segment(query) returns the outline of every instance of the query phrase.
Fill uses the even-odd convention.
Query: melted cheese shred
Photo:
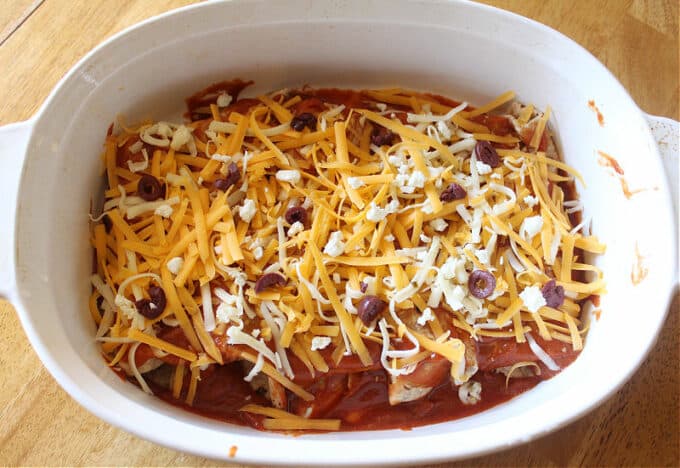
[[[581,316],[581,304],[591,295],[605,292],[603,274],[583,256],[605,253],[605,247],[595,236],[585,236],[572,225],[574,197],[564,190],[564,180],[584,181],[580,174],[541,145],[552,136],[548,123],[551,114],[513,103],[514,93],[510,91],[477,108],[402,89],[361,91],[362,109],[326,102],[309,129],[295,130],[296,106],[305,104],[309,91],[286,90],[260,96],[238,112],[210,106],[212,118],[180,125],[158,122],[126,127],[106,138],[103,159],[106,170],[105,212],[93,222],[91,238],[96,264],[89,307],[107,363],[127,371],[148,393],[138,346],[149,346],[155,355],[177,360],[170,385],[174,397],[193,404],[203,369],[236,359],[250,363],[246,382],[263,373],[306,402],[315,396],[297,382],[288,358],[295,355],[316,379],[353,354],[368,368],[379,361],[392,376],[408,375],[425,357],[436,353],[451,362],[451,376],[458,385],[475,373],[466,368],[466,342],[452,336],[489,337],[528,342],[538,361],[553,370],[557,366],[532,335],[545,341],[555,339],[582,350],[588,319]],[[273,430],[339,430],[340,420],[310,419],[270,407],[247,405],[240,410],[265,417],[263,427]],[[136,193],[143,170],[132,172],[145,151],[149,173],[165,188],[160,199],[147,202]],[[493,273],[497,289],[484,300],[471,295],[467,280],[472,269]],[[378,296],[391,306],[368,326],[357,316],[360,299],[366,294]],[[144,318],[136,308],[150,297],[151,285],[164,289],[166,306],[155,318]],[[557,309],[547,307],[539,289],[553,277],[568,295]],[[478,159],[473,150],[479,140],[493,143],[502,163],[493,169]],[[285,281],[257,293],[254,286],[264,274],[279,274]],[[451,202],[440,195],[453,182],[464,188],[466,197]],[[285,214],[292,207],[305,209],[306,219],[290,224]],[[493,119],[512,121],[517,132],[499,133]],[[527,145],[519,134],[535,124],[531,142]],[[379,358],[368,351],[377,344],[381,350]],[[218,182],[234,177],[234,164],[239,175],[235,182]],[[516,363],[512,370],[532,362]]]
[[[268,417],[262,421],[265,429],[276,430],[287,430],[285,431],[301,430],[336,431],[340,429],[341,423],[341,419],[308,419],[279,409],[252,404],[247,404],[239,410]]]

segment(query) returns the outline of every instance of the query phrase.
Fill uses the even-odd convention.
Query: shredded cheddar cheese
[[[552,371],[559,368],[540,344],[554,340],[580,351],[588,325],[580,306],[591,295],[605,292],[604,277],[583,255],[605,253],[605,245],[572,223],[581,207],[566,187],[583,177],[558,158],[551,141],[550,114],[514,102],[510,91],[477,108],[402,89],[362,91],[360,105],[319,100],[308,88],[279,91],[234,103],[229,95],[219,93],[186,123],[147,122],[137,127],[124,126],[106,137],[103,158],[108,186],[102,216],[94,219],[91,237],[95,260],[89,306],[107,362],[134,378],[149,393],[154,369],[165,363],[174,367],[168,389],[174,398],[193,405],[199,397],[203,373],[210,367],[241,361],[245,380],[254,387],[268,381],[268,397],[274,405],[278,389],[312,406],[316,393],[301,376],[323,377],[352,355],[365,369],[381,366],[395,385],[433,355],[445,360],[455,385],[466,385],[477,370],[469,340],[503,339],[528,344],[539,362]],[[263,417],[262,427],[274,430],[340,430],[341,420],[308,418],[276,407],[246,404],[239,411]],[[517,362],[508,370],[506,381],[528,366],[541,370],[535,362]],[[381,300],[375,315],[364,299]],[[309,104],[314,112],[299,111]]]

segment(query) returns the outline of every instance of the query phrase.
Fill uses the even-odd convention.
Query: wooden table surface
[[[0,465],[213,465],[219,463],[178,452],[141,440],[111,426],[85,411],[60,388],[42,366],[29,344],[13,309],[7,302],[0,301]],[[679,301],[676,295],[665,326],[654,349],[642,367],[624,387],[595,411],[552,434],[527,444],[487,456],[440,466],[561,466],[565,465],[656,466],[680,464],[679,352],[678,331]],[[26,119],[33,115],[61,76],[90,49],[119,30],[158,13],[193,2],[189,0],[4,0],[0,9],[0,125]],[[616,75],[644,111],[678,119],[678,0],[484,0],[489,3],[540,21],[564,33],[588,49]]]

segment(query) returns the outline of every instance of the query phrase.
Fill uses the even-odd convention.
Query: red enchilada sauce
[[[315,395],[315,405],[321,409],[313,413],[314,418],[338,418],[342,420],[341,430],[358,430],[405,429],[465,417],[493,407],[523,393],[556,374],[537,361],[541,370],[540,376],[507,379],[505,375],[493,370],[521,361],[536,361],[536,357],[525,342],[520,344],[508,339],[482,339],[476,344],[480,370],[473,378],[482,385],[481,400],[475,405],[463,405],[458,395],[458,388],[449,381],[448,375],[427,395],[414,401],[391,405],[388,400],[388,376],[379,364],[372,370],[358,372],[363,367],[355,360],[330,372],[311,381],[305,375],[301,380],[307,380],[305,387]],[[154,394],[168,403],[179,406],[186,410],[206,417],[261,429],[263,417],[238,410],[248,403],[267,405],[269,401],[243,381],[244,371],[237,361],[223,366],[213,366],[202,374],[192,406],[183,402],[184,393],[178,401],[167,388],[149,381]],[[545,342],[537,335],[536,340],[561,368],[568,366],[580,354],[571,350],[571,346],[555,340]],[[302,401],[292,396],[288,409],[294,414]],[[296,369],[302,370],[304,366],[292,356],[297,363]],[[379,360],[379,351],[372,354]],[[184,388],[189,387],[187,375]]]
[[[475,404],[465,404],[451,378],[449,361],[434,353],[422,360],[408,378],[412,384],[433,388],[421,397],[396,404],[390,404],[389,386],[391,377],[381,365],[381,344],[364,339],[372,364],[364,365],[356,354],[345,356],[335,365],[333,357],[335,345],[318,351],[330,370],[312,375],[303,362],[291,352],[286,353],[295,377],[290,379],[315,397],[312,402],[305,401],[291,392],[287,392],[284,411],[317,419],[340,419],[340,430],[372,430],[398,428],[404,429],[451,420],[477,413],[506,401],[530,389],[559,372],[548,368],[526,342],[518,343],[514,337],[479,336],[472,340],[469,333],[451,324],[450,311],[440,308],[435,311],[450,333],[465,343],[466,353],[471,353],[478,370],[472,377],[481,387],[481,396]],[[270,397],[243,379],[250,372],[241,359],[240,351],[248,351],[246,345],[230,345],[223,334],[211,336],[223,356],[224,365],[212,364],[201,371],[191,405],[185,402],[190,388],[191,372],[186,370],[178,399],[172,393],[173,369],[182,359],[167,352],[160,357],[148,344],[140,344],[135,353],[135,363],[139,368],[154,358],[162,360],[160,367],[144,374],[147,383],[154,394],[169,403],[206,417],[262,429],[265,417],[241,410],[246,403],[271,407]],[[187,99],[187,118],[195,124],[195,136],[204,143],[208,140],[206,132],[216,109],[209,106],[220,96],[229,96],[229,103],[219,108],[220,119],[225,122],[233,111],[243,115],[262,102],[257,99],[239,98],[240,93],[253,82],[234,80],[216,84]],[[292,115],[300,117],[299,128],[312,127],[308,118],[329,110],[327,104],[344,105],[343,115],[347,117],[352,108],[375,108],[376,99],[367,91],[303,88],[294,93],[300,98],[291,108]],[[518,132],[508,115],[484,113],[471,118],[472,122],[485,126],[489,132],[500,137],[515,135],[527,146],[532,139],[536,126],[526,126]],[[538,346],[561,368],[568,366],[579,354],[570,344],[556,339],[544,340],[533,323],[530,330]],[[154,326],[155,337],[183,349],[196,352],[180,327],[159,323]],[[129,139],[117,148],[116,165],[125,169],[129,161],[139,162],[140,156],[130,148],[142,140]],[[414,111],[409,104],[390,103],[391,117],[407,124],[407,113]],[[396,135],[381,127],[370,136],[375,145],[389,144]],[[431,102],[453,107],[461,103],[438,95],[418,94]],[[309,224],[307,218],[311,213],[296,206],[287,218]],[[574,183],[562,181],[558,183],[567,200],[576,200]],[[518,363],[533,363],[526,366],[530,371],[507,378],[508,369]],[[543,132],[538,151],[556,151],[547,132]],[[580,222],[580,211],[568,215],[572,226]],[[508,247],[507,236],[498,236],[498,247]],[[510,143],[490,143],[497,148],[514,148]],[[572,280],[583,280],[582,272],[573,271]],[[408,348],[408,343],[395,340],[394,346]],[[576,258],[582,258],[583,252],[578,247],[573,250]],[[144,147],[150,155],[155,149],[144,142]],[[271,115],[270,127],[279,124],[275,117]],[[554,274],[548,265],[545,271],[550,278]],[[272,340],[266,344],[272,351],[276,351]],[[551,181],[547,185],[550,196],[554,188]],[[272,283],[274,287],[285,285],[284,277],[281,282]],[[121,183],[133,182],[122,175]],[[451,201],[457,197],[443,197],[442,201]],[[407,228],[407,236],[412,235],[412,228]],[[559,170],[558,175],[567,176],[566,172]],[[247,332],[252,331],[252,325],[247,325]],[[132,382],[137,383],[134,377],[127,377]]]

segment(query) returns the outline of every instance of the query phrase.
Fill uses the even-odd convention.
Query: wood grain
[[[187,455],[144,441],[112,427],[85,411],[64,392],[44,369],[30,347],[12,307],[6,301],[0,304],[0,465],[129,465],[206,466],[220,463]],[[436,466],[676,466],[680,464],[679,346],[678,337],[680,308],[677,294],[658,342],[642,367],[627,384],[596,410],[548,436],[518,447],[475,459]],[[485,0],[485,2],[538,20],[564,33],[585,47],[608,67],[645,111],[678,119],[678,2],[673,0],[603,0],[574,2],[570,0]],[[46,0],[10,34],[0,50],[0,124],[26,119],[33,114],[63,74],[92,47],[121,29],[160,12],[188,4],[192,0],[157,0],[151,3],[128,0]],[[31,0],[14,0],[0,10],[0,32],[16,21],[35,3]]]
[[[16,0],[6,7],[0,9],[0,45],[2,45],[30,16],[43,2],[45,0]]]

